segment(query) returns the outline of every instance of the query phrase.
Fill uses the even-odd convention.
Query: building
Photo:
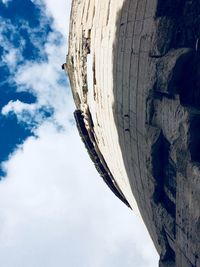
[[[66,62],[63,67],[68,71],[74,99],[76,106],[75,116],[79,132],[93,162],[106,183],[115,194],[129,207],[140,212],[157,250],[160,255],[159,266],[200,267],[200,116],[200,85],[198,77],[200,73],[199,54],[200,19],[200,1],[172,0],[73,0],[72,5],[69,41],[69,49]]]

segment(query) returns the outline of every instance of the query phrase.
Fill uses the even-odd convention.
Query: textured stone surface
[[[73,94],[77,109],[82,116],[86,131],[91,144],[89,148],[93,160],[98,170],[115,194],[134,209],[139,211],[147,227],[160,256],[159,266],[200,267],[200,115],[200,48],[200,0],[175,0],[73,0],[71,17],[69,43],[69,51],[65,68],[69,74]],[[103,167],[103,176],[101,172]]]

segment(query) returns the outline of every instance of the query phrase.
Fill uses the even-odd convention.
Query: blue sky
[[[74,107],[67,77],[61,69],[61,65],[65,62],[67,47],[68,26],[71,0],[0,0],[0,71],[1,75],[0,120],[0,163],[0,266],[7,267],[60,267],[64,266],[77,267],[119,267],[123,266],[156,267],[158,260],[158,256],[140,218],[128,209],[116,198],[104,184],[94,168],[77,133],[72,115]]]
[[[24,85],[24,88],[20,88],[13,77],[19,67],[23,66],[24,62],[30,62],[34,61],[47,62],[47,55],[42,51],[41,47],[45,45],[45,40],[52,31],[51,24],[51,19],[47,17],[40,22],[41,13],[42,13],[41,9],[30,1],[16,0],[18,1],[10,1],[6,4],[0,1],[0,8],[1,24],[0,28],[1,34],[1,42],[0,49],[1,63],[0,67],[1,77],[1,90],[0,107],[1,109],[10,103],[18,101],[21,103],[32,104],[37,101],[37,94]],[[0,160],[1,162],[7,160],[10,154],[15,150],[17,146],[23,143],[27,137],[34,134],[32,130],[32,125],[20,122],[17,118],[16,114],[12,110],[5,115],[1,113],[0,116],[1,129],[0,136],[1,143]],[[44,116],[50,112],[45,113],[45,107],[41,107],[39,112]],[[3,177],[6,175],[5,171],[1,168],[0,173]],[[15,63],[11,61],[15,59]],[[9,58],[10,60],[8,65]]]

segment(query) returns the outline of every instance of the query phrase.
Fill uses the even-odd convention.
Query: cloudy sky
[[[143,224],[140,219],[113,195],[103,182],[95,170],[77,133],[72,114],[74,107],[67,77],[61,69],[61,64],[64,63],[67,50],[67,37],[71,0],[0,0],[0,83],[1,87],[0,106],[0,163],[0,266],[5,267],[127,267],[154,267],[158,265],[158,256]]]

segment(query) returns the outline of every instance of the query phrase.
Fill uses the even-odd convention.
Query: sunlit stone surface
[[[131,207],[134,211],[140,213],[145,223],[160,256],[160,266],[200,267],[200,164],[200,117],[199,76],[200,70],[199,63],[200,5],[199,1],[146,0],[74,0],[72,5],[68,54],[66,63],[63,67],[68,71],[74,98],[77,109],[75,116],[80,134],[97,169],[109,187],[126,205]]]

